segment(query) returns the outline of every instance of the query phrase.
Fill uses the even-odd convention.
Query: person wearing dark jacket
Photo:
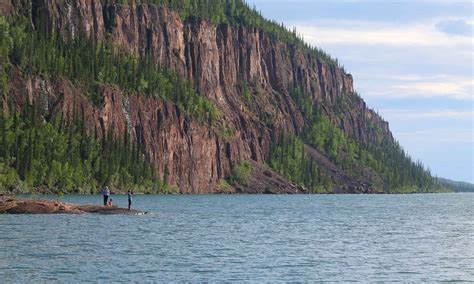
[[[108,186],[106,186],[101,189],[101,193],[103,196],[103,203],[105,207],[107,205],[110,194],[110,190],[109,190]]]
[[[128,190],[128,210],[131,210],[131,206],[132,202],[133,192],[130,190]]]

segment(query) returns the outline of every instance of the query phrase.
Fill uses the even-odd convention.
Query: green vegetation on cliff
[[[75,114],[74,122],[70,123],[66,126],[62,115],[51,118],[47,123],[38,114],[37,103],[31,106],[27,105],[23,112],[8,115],[2,110],[0,114],[0,191],[28,192],[32,191],[88,193],[96,192],[103,184],[108,184],[113,189],[133,188],[137,190],[152,190],[156,192],[166,191],[166,187],[155,177],[153,168],[145,159],[139,144],[131,142],[130,138],[126,136],[121,139],[115,138],[113,132],[105,133],[106,139],[100,139],[97,133],[91,136],[86,133],[83,113]]]
[[[89,192],[106,183],[117,189],[133,188],[140,190],[159,192],[168,191],[167,187],[154,176],[154,172],[143,153],[142,145],[133,143],[130,137],[117,138],[111,133],[88,135],[83,124],[83,117],[75,117],[72,123],[57,117],[44,120],[35,105],[26,104],[23,113],[14,113],[7,115],[4,111],[7,106],[1,105],[0,178],[0,191],[27,191],[33,189],[48,189],[46,191]],[[213,104],[198,94],[187,82],[165,68],[159,68],[153,65],[150,59],[139,60],[116,49],[111,44],[105,45],[80,37],[69,42],[63,41],[60,37],[50,36],[40,27],[33,29],[25,17],[8,18],[0,16],[0,88],[2,95],[8,93],[10,87],[8,74],[12,72],[13,65],[20,73],[52,80],[62,77],[70,78],[95,104],[101,104],[101,98],[95,89],[99,83],[116,85],[127,94],[135,94],[159,98],[173,102],[186,112],[211,126],[219,115]],[[5,103],[10,104],[10,97],[5,97]]]
[[[236,184],[244,186],[247,186],[252,170],[251,164],[247,161],[244,161],[234,167],[232,176],[228,179],[232,184]]]
[[[11,32],[10,26],[5,17],[0,16],[0,93],[4,94],[8,93],[9,89],[9,80],[7,72],[10,67],[9,59],[10,53],[13,47],[13,40],[11,35],[12,31]]]
[[[188,113],[203,121],[212,124],[218,117],[218,112],[211,102],[197,93],[188,82],[175,73],[165,68],[155,67],[150,58],[144,59],[138,59],[117,49],[111,44],[97,44],[92,40],[82,37],[78,37],[70,41],[65,41],[57,35],[51,35],[39,25],[35,30],[29,24],[28,20],[23,17],[17,17],[8,21],[4,17],[0,17],[0,29],[3,35],[0,45],[0,55],[6,62],[0,73],[0,88],[8,90],[8,82],[1,77],[9,67],[11,61],[27,75],[39,75],[51,79],[66,77],[72,79],[75,85],[85,90],[93,101],[101,101],[95,91],[96,84],[101,83],[116,85],[127,94],[136,94],[159,98],[175,103]],[[2,84],[5,80],[7,84]]]
[[[290,94],[302,111],[306,122],[304,131],[299,137],[281,138],[277,139],[275,144],[272,148],[269,161],[272,168],[291,180],[301,184],[314,192],[331,191],[334,186],[329,175],[318,168],[317,162],[312,159],[303,146],[307,144],[322,153],[343,171],[354,177],[362,176],[367,169],[375,173],[380,179],[372,177],[370,181],[371,192],[390,192],[397,193],[435,191],[442,190],[442,186],[420,162],[415,162],[408,156],[397,142],[388,141],[378,144],[372,143],[365,146],[350,138],[339,128],[334,125],[321,110],[320,105],[313,102],[309,96],[294,88]]]
[[[270,153],[269,164],[273,169],[289,179],[290,181],[304,185],[310,191],[314,193],[331,193],[333,190],[333,185],[329,176],[319,167],[317,162],[312,159],[305,149],[305,145],[299,137],[293,136],[283,138],[279,143],[272,145]]]

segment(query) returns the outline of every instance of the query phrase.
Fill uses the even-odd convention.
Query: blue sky
[[[394,136],[414,159],[419,159],[436,175],[456,180],[474,182],[474,103],[473,82],[474,50],[473,45],[474,9],[472,1],[455,1],[401,0],[397,1],[331,0],[248,0],[249,5],[254,5],[266,17],[283,23],[290,28],[295,27],[307,42],[322,48],[336,58],[354,78],[355,88],[372,108],[378,111],[389,123]]]

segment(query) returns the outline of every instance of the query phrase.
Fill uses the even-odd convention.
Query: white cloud
[[[364,97],[393,99],[406,98],[446,98],[461,101],[474,102],[474,82],[471,78],[467,78],[462,76],[454,76],[442,75],[426,76],[409,74],[403,75],[385,75],[375,74],[371,76],[370,74],[364,74],[358,77],[368,77],[369,79],[359,81],[359,86],[362,86],[365,92],[363,93]]]
[[[344,20],[336,20],[334,21],[302,22],[295,22],[290,26],[295,26],[298,32],[304,36],[305,40],[316,46],[330,44],[355,44],[378,45],[403,46],[443,46],[472,45],[472,40],[468,37],[460,37],[445,33],[439,30],[436,26],[440,20],[432,20],[428,22],[414,24],[402,26],[394,24],[389,24],[385,22],[354,21]]]
[[[422,97],[450,97],[459,100],[472,100],[474,96],[472,92],[473,88],[473,80],[463,80],[455,79],[457,80],[442,82],[437,81],[435,82],[431,81],[419,82],[408,82],[398,85],[394,85],[390,87],[388,94],[392,97],[407,97],[411,96]]]
[[[406,141],[410,141],[405,144],[417,144],[426,145],[432,143],[440,144],[449,143],[463,143],[474,144],[474,136],[471,129],[464,129],[442,128],[436,129],[429,129],[414,131],[400,132],[396,133],[396,136],[401,142]]]
[[[380,109],[379,111],[385,116],[398,120],[405,119],[411,120],[416,119],[435,119],[458,120],[468,120],[472,121],[474,118],[474,110],[462,110],[448,109],[434,110],[422,111],[414,109]]]

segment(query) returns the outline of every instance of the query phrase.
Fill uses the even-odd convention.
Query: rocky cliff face
[[[90,129],[96,127],[105,133],[111,126],[119,136],[127,131],[144,145],[147,155],[162,178],[166,175],[169,183],[179,186],[182,191],[197,193],[212,192],[219,180],[229,175],[233,166],[241,161],[250,159],[261,163],[267,159],[271,140],[282,133],[301,133],[304,126],[303,115],[289,95],[289,89],[297,87],[309,94],[313,99],[346,134],[364,144],[372,142],[381,143],[386,140],[393,141],[388,125],[373,111],[367,108],[365,102],[354,93],[352,76],[341,69],[280,41],[257,29],[222,25],[217,26],[205,21],[183,22],[177,13],[145,4],[118,5],[110,1],[89,0],[71,1],[50,0],[16,1],[0,0],[0,8],[4,14],[16,11],[32,15],[33,21],[39,8],[46,12],[49,30],[71,38],[83,33],[100,41],[110,40],[124,50],[138,56],[151,56],[156,64],[168,66],[189,80],[201,94],[215,103],[221,113],[221,124],[234,131],[232,137],[222,137],[213,129],[188,117],[175,106],[160,100],[125,94],[110,86],[101,86],[98,91],[103,97],[103,105],[94,107],[67,79],[56,82],[46,82],[38,78],[18,78],[11,92],[21,107],[21,93],[26,90],[31,97],[47,93],[46,104],[48,112],[58,108],[67,113],[71,113],[71,108],[80,106],[84,109]],[[248,85],[251,92],[251,101],[246,100],[242,93],[242,84]],[[342,100],[348,101],[338,112],[332,110]]]

